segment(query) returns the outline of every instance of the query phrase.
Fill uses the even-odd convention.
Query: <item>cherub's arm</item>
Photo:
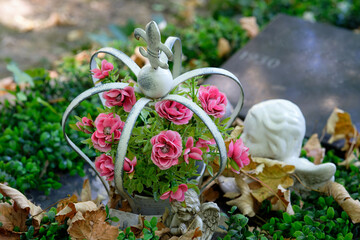
[[[184,225],[185,225],[185,229],[183,229],[183,231],[186,231],[186,225],[182,223],[178,218],[177,216],[179,215],[175,214],[172,219],[172,220],[170,224],[170,233],[174,235],[180,235],[182,234],[182,228],[184,228],[183,224]]]

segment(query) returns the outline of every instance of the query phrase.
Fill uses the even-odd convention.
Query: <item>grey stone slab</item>
[[[298,105],[306,118],[307,130],[306,135],[309,136],[313,133],[321,133],[324,126],[334,107],[338,107],[350,113],[356,126],[360,130],[360,36],[350,31],[321,23],[313,23],[297,18],[284,15],[279,15],[263,29],[261,33],[235,54],[221,67],[230,71],[238,77],[243,85],[245,93],[244,106],[239,116],[244,118],[250,107],[259,102],[267,99],[282,98],[292,101]],[[219,76],[213,76],[204,83],[217,85],[221,91],[226,93],[231,103],[235,106],[239,93],[238,87],[229,80]]]

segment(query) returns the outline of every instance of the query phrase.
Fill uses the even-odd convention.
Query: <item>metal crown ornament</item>
[[[190,100],[182,96],[169,93],[180,84],[187,80],[198,76],[211,75],[216,74],[225,76],[236,82],[240,89],[240,94],[238,102],[226,126],[229,127],[240,111],[243,104],[244,94],[242,86],[237,77],[230,72],[224,69],[208,67],[189,71],[180,75],[181,69],[181,59],[182,51],[180,38],[174,37],[170,37],[162,44],[161,37],[159,29],[156,22],[152,21],[146,25],[145,30],[137,28],[134,33],[136,39],[143,38],[147,44],[147,50],[140,48],[140,53],[149,60],[150,64],[146,65],[140,69],[138,65],[129,57],[122,52],[116,49],[107,47],[102,48],[93,54],[90,65],[91,70],[97,67],[95,59],[99,53],[109,54],[122,62],[134,73],[137,78],[138,87],[135,87],[135,91],[143,93],[145,96],[136,102],[132,108],[127,118],[118,144],[115,162],[115,186],[122,197],[128,199],[131,206],[132,198],[123,186],[123,176],[124,172],[123,167],[125,156],[127,152],[128,143],[132,133],[132,130],[141,111],[148,103],[160,100],[170,100],[178,102],[182,104],[191,110],[203,121],[210,131],[214,138],[218,148],[220,159],[220,170],[213,176],[212,180],[218,177],[226,167],[227,155],[226,147],[223,139],[215,124],[207,114],[200,107]],[[72,101],[64,113],[62,120],[62,126],[65,138],[69,144],[95,171],[103,183],[108,193],[110,192],[106,183],[96,170],[93,162],[70,140],[65,131],[66,122],[71,111],[87,98],[98,93],[104,106],[106,102],[99,93],[113,89],[122,89],[129,85],[126,83],[110,83],[102,84],[98,79],[93,76],[94,87],[83,92]],[[169,69],[168,61],[173,61],[172,73]],[[206,186],[199,190],[202,192]]]

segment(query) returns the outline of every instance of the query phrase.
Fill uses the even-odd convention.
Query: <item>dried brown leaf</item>
[[[106,211],[103,209],[98,209],[94,211],[86,211],[82,215],[80,211],[74,216],[70,225],[69,224],[68,232],[73,239],[78,239],[99,240],[112,240],[117,238],[118,232],[118,228],[110,225],[105,221],[106,217]]]
[[[219,197],[220,195],[219,191],[218,191],[213,188],[210,188],[206,190],[202,193],[203,200],[206,202],[212,202],[216,201]]]
[[[91,201],[86,201],[88,202],[84,202],[74,203],[70,202],[66,207],[56,214],[56,219],[59,223],[63,223],[64,221],[67,217],[71,219],[74,217],[77,212],[81,212],[83,214],[87,211],[94,211],[98,209],[98,208],[95,203]]]
[[[1,229],[3,229],[7,231],[13,231],[14,227],[19,227],[20,231],[22,232],[26,231],[27,228],[25,223],[28,216],[28,213],[23,209],[19,209],[15,210],[12,205],[11,205],[7,203],[0,203],[0,221],[2,225]]]
[[[325,193],[330,196],[332,196],[335,200],[349,216],[354,224],[359,223],[360,221],[360,204],[359,200],[355,200],[351,198],[350,194],[347,191],[344,186],[338,183],[329,181],[327,184],[319,189],[320,191]]]
[[[21,234],[23,233],[18,232],[8,231],[2,228],[0,228],[0,239],[3,240],[20,240]]]
[[[224,38],[220,38],[218,41],[217,47],[218,57],[221,58],[229,54],[231,50],[231,48],[230,44],[228,40]]]
[[[107,204],[110,209],[112,208],[113,209],[117,209],[119,204],[120,199],[121,201],[121,197],[120,195],[116,193],[116,190],[114,186],[110,185],[110,191],[108,204]]]
[[[332,143],[338,140],[340,140],[345,139],[345,143],[343,148],[341,149],[345,151],[349,149],[352,144],[351,138],[357,138],[353,140],[357,148],[360,144],[360,137],[358,132],[352,123],[350,114],[340,109],[336,108],[335,108],[331,114],[327,122],[326,129],[326,133],[331,134],[331,138],[327,142]]]
[[[240,211],[241,211],[243,215],[246,215],[251,217],[255,216],[255,201],[251,194],[251,191],[248,185],[244,180],[241,174],[235,176],[235,180],[237,185],[240,190],[241,194],[241,196],[230,201],[229,201],[225,203],[231,206],[237,206]]]
[[[80,196],[80,198],[82,202],[86,201],[90,201],[92,200],[91,193],[91,188],[90,184],[89,179],[85,179],[85,181],[84,181]]]
[[[57,211],[58,213],[63,209],[71,202],[73,203],[77,203],[78,201],[78,199],[76,195],[74,194],[70,197],[68,197],[63,199],[58,202],[57,207]]]
[[[202,236],[202,232],[198,226],[196,229],[186,232],[186,233],[178,238],[180,240],[190,240],[197,239]]]
[[[272,205],[272,208],[270,208],[274,211],[279,211],[277,210],[284,211],[285,211],[291,215],[294,215],[294,212],[291,203],[290,194],[291,196],[290,190],[288,190],[279,185],[277,194],[280,198],[280,200],[279,201],[278,197],[272,197],[270,201]],[[285,207],[284,204],[283,203],[285,203]]]
[[[322,148],[318,137],[318,134],[313,134],[306,143],[303,148],[306,152],[306,156],[309,157],[313,157],[314,159],[314,164],[317,165],[321,164],[325,155],[325,148]]]
[[[259,31],[259,27],[256,21],[256,18],[254,17],[244,17],[239,20],[241,26],[247,33],[250,38],[253,38],[258,35]]]
[[[280,185],[284,188],[288,188],[294,184],[294,182],[290,174],[295,171],[295,166],[286,164],[282,162],[274,160],[263,158],[252,158],[251,163],[243,168],[243,170],[260,181],[262,187],[257,189],[252,190],[251,194],[260,203],[266,199],[275,195],[278,190],[278,186]]]
[[[35,228],[39,226],[42,218],[44,215],[43,210],[39,207],[35,205],[31,202],[20,192],[19,191],[4,184],[0,184],[0,193],[8,197],[14,201],[14,203],[13,207],[16,212],[19,212],[20,209],[25,211],[26,213],[32,215],[30,216],[35,216],[33,219],[33,223],[35,227]]]
[[[124,212],[132,212],[131,206],[130,205],[128,201],[129,200],[124,199],[126,200],[122,200],[121,208],[117,209]]]

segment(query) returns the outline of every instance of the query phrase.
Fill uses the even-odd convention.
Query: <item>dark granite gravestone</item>
[[[239,117],[244,118],[250,107],[259,102],[265,100],[279,98],[290,100],[299,106],[305,116],[307,128],[306,135],[309,136],[313,133],[321,134],[323,128],[334,107],[338,107],[351,114],[353,122],[360,130],[360,36],[350,31],[324,24],[308,22],[304,20],[284,15],[279,15],[255,38],[235,54],[221,67],[230,71],[236,75],[242,83],[245,93],[244,106]],[[231,103],[235,106],[239,93],[238,87],[232,81],[220,76],[211,76],[204,84],[216,84],[220,90],[226,93]]]

